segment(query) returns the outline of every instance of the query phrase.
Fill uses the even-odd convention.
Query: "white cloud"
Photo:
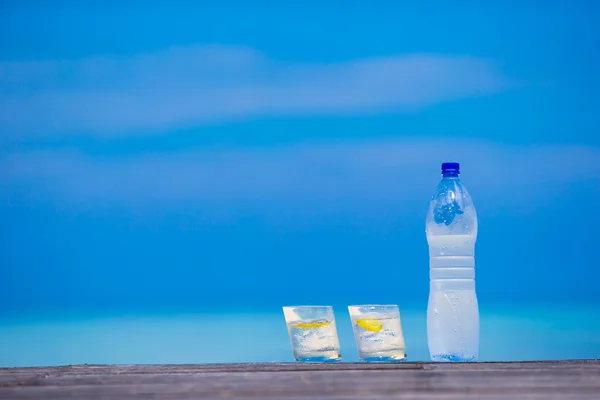
[[[405,140],[284,146],[256,149],[208,149],[126,156],[98,157],[77,152],[55,151],[15,153],[0,159],[0,181],[7,196],[11,190],[26,189],[30,196],[51,196],[68,204],[104,205],[139,205],[218,204],[245,206],[255,204],[334,204],[341,207],[358,202],[377,204],[419,204],[428,199],[439,179],[439,163],[455,159],[461,162],[464,179],[474,198],[488,204],[517,204],[534,205],[568,190],[572,183],[591,182],[600,189],[600,148],[576,146],[528,146],[502,145],[489,142],[411,141]]]
[[[253,49],[221,46],[191,46],[173,48],[160,52],[127,56],[101,56],[80,60],[0,62],[0,128],[5,136],[20,137],[24,135],[40,136],[66,133],[104,136],[130,134],[258,115],[321,113],[333,114],[366,113],[385,111],[408,111],[449,100],[492,93],[505,87],[508,82],[494,62],[480,58],[429,54],[414,54],[363,59],[332,63],[300,63],[270,59]]]

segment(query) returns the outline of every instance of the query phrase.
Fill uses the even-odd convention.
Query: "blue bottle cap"
[[[447,175],[445,174],[458,175],[460,172],[460,167],[459,163],[455,162],[444,162],[441,167],[442,169],[442,174]]]

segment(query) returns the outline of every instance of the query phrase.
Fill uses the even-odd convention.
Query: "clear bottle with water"
[[[427,314],[427,331],[429,352],[432,361],[474,361],[478,358],[479,340],[479,313],[475,289],[474,252],[478,228],[476,210],[469,194],[459,178],[459,163],[442,163],[442,172],[443,178],[437,187],[429,206],[426,222],[426,234],[429,247],[430,263],[430,290]]]

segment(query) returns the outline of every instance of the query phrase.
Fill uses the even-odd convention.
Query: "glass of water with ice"
[[[402,330],[399,310],[397,305],[357,305],[348,307],[352,323],[355,338],[359,354],[360,360],[366,362],[393,362],[406,361],[405,343]]]
[[[283,309],[294,357],[297,361],[304,362],[335,362],[341,360],[340,347],[333,310],[332,306],[288,306]]]

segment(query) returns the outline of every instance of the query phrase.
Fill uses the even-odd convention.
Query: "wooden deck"
[[[424,363],[378,364],[350,363],[328,364],[265,363],[247,364],[159,365],[79,365],[55,367],[0,368],[0,399],[170,399],[391,399],[556,399],[600,399],[600,361],[595,360],[448,364]]]

